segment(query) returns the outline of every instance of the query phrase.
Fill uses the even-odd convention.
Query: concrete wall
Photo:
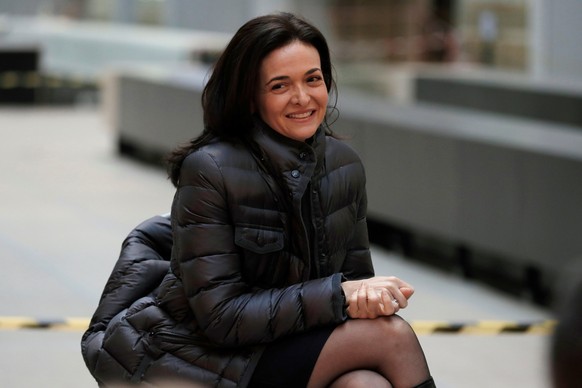
[[[582,130],[582,80],[566,82],[547,79],[533,79],[529,77],[513,75],[488,73],[471,71],[465,74],[461,71],[457,72],[448,71],[439,73],[420,72],[414,82],[414,94],[417,101],[500,114],[577,126]]]

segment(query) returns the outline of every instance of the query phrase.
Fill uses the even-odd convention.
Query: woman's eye
[[[320,76],[313,76],[308,78],[307,82],[311,83],[315,83],[321,81],[322,81],[322,77]]]
[[[275,91],[277,90],[281,90],[286,86],[283,84],[274,84],[273,86],[272,84],[271,90]]]

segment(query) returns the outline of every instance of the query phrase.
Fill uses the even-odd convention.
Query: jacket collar
[[[312,178],[323,166],[325,151],[325,131],[321,125],[312,138],[302,142],[283,136],[271,128],[261,120],[257,120],[251,135],[254,143],[258,146],[259,158],[271,174],[275,175],[276,179],[282,182],[293,198],[300,199]]]

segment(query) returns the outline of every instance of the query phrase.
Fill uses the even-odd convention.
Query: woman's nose
[[[292,103],[298,105],[303,106],[308,104],[310,99],[310,97],[307,91],[302,87],[297,87],[295,90],[294,97],[293,95]]]

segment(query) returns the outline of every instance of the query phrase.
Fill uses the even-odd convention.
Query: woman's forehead
[[[311,72],[315,69],[321,69],[321,62],[319,53],[314,46],[299,41],[295,41],[291,43],[274,50],[265,57],[261,63],[261,75],[275,77],[289,76],[291,74],[285,74],[290,71],[299,72]]]

